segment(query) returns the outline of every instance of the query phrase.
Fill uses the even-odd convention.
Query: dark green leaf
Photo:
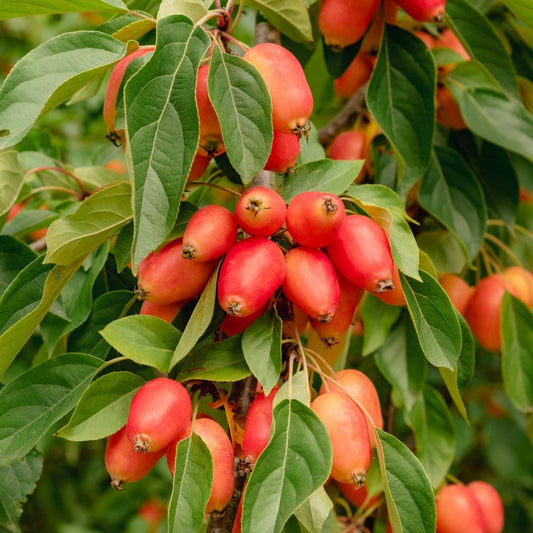
[[[282,322],[273,309],[266,312],[258,318],[244,331],[242,339],[242,348],[246,362],[251,371],[261,384],[267,396],[278,381],[281,370],[281,358]]]
[[[0,153],[0,216],[7,214],[12,206],[15,202],[21,190],[23,183],[23,170],[18,160],[18,155],[16,151],[5,151]]]
[[[28,495],[32,494],[41,475],[43,463],[43,457],[34,453],[30,453],[24,458],[8,465],[0,467],[0,527],[11,532],[20,532],[19,520],[22,513],[22,504],[26,502]]]
[[[213,462],[209,450],[201,438],[193,432],[190,437],[182,440],[178,443],[177,448],[172,494],[169,503],[168,520],[168,531],[174,533],[195,532],[199,530],[204,518],[205,508],[210,495],[213,473]]]
[[[341,77],[358,53],[361,47],[362,39],[355,43],[342,48],[340,51],[335,50],[325,44],[324,39],[322,40],[324,59],[329,73],[333,78],[337,78]]]
[[[57,421],[72,409],[102,364],[101,360],[86,354],[70,353],[47,360],[20,375],[0,390],[0,465],[5,465],[22,457],[32,449]]]
[[[102,376],[91,383],[80,399],[68,423],[57,432],[56,436],[73,441],[85,441],[101,439],[113,434],[125,425],[127,420],[131,401],[136,391],[145,383],[143,379],[131,372],[117,371]]]
[[[458,240],[451,232],[442,230],[435,230],[431,231],[424,231],[417,235],[417,243],[421,250],[427,255],[438,272],[461,272],[467,264],[466,258],[463,250]]]
[[[39,14],[50,14],[72,12],[99,11],[110,11],[115,12],[128,10],[127,6],[120,0],[3,0],[0,6],[0,19],[18,17]]]
[[[420,273],[422,281],[418,281],[401,274],[402,285],[410,315],[423,352],[428,361],[435,366],[453,369],[460,354],[462,340],[461,329],[453,306],[445,292],[436,279],[426,272],[421,270]]]
[[[284,400],[274,408],[273,417],[274,432],[267,446],[258,458],[246,488],[242,516],[242,533],[249,533],[257,531],[264,533],[281,531],[285,523],[301,504],[327,480],[331,467],[331,444],[324,426],[310,408],[295,400]]]
[[[110,323],[100,332],[103,338],[114,348],[123,355],[139,364],[151,366],[162,372],[168,371],[170,361],[181,336],[180,332],[170,324],[157,317],[148,315],[132,315],[121,318]]]
[[[395,26],[386,25],[376,64],[368,88],[367,103],[371,113],[393,146],[399,162],[399,178],[402,182],[402,188],[406,193],[423,174],[429,163],[435,126],[435,107],[436,67],[432,55],[427,53],[427,49],[421,41],[410,32]]]
[[[93,78],[97,76],[122,58],[126,52],[126,46],[112,37],[98,31],[76,31],[69,33],[64,33],[53,38],[34,49],[16,63],[0,89],[0,149],[13,145],[23,139],[38,118],[44,113],[60,105]]]
[[[156,49],[147,63],[127,82],[124,92],[126,112],[126,125],[127,147],[132,166],[134,222],[135,226],[132,252],[133,268],[163,241],[173,226],[177,216],[184,187],[197,148],[199,136],[199,125],[195,94],[196,75],[199,64],[211,40],[201,27],[195,27],[190,20],[183,16],[173,15],[158,21]]]
[[[0,235],[0,297],[6,288],[13,280],[20,271],[36,258],[36,253],[28,246],[13,237]]]
[[[253,178],[264,166],[270,153],[272,142],[272,109],[269,92],[263,80],[255,68],[240,57],[223,53],[216,46],[213,51],[209,70],[208,85],[209,97],[216,112],[221,126],[224,143],[229,160],[245,184],[249,184]]]
[[[510,399],[517,408],[525,412],[533,413],[533,315],[523,302],[506,292],[502,300],[501,317],[502,349],[502,370],[504,387]]]
[[[396,322],[402,311],[402,307],[387,305],[378,298],[368,292],[363,300],[361,306],[362,319],[365,325],[362,352],[363,355],[368,355],[379,349],[386,340],[394,323]],[[374,319],[379,315],[379,320]]]

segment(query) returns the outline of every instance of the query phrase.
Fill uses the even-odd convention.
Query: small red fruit
[[[362,215],[350,215],[345,217],[334,240],[327,247],[327,253],[337,269],[354,284],[373,293],[379,293],[393,288],[393,275],[394,265],[387,236],[381,227],[370,218]]]
[[[143,300],[149,300],[155,303],[164,304],[191,299],[197,296],[201,293],[218,264],[217,260],[209,261],[189,261],[182,256],[183,250],[182,237],[171,241],[158,251],[151,253],[138,264],[138,297]]]
[[[367,429],[366,418],[358,407],[347,395],[336,392],[326,392],[315,399],[311,404],[311,408],[324,424],[330,438],[333,455],[331,477],[339,482],[360,485],[364,484],[366,473],[370,466],[372,458],[372,451]]]
[[[471,296],[473,292],[473,288],[462,278],[455,274],[447,273],[439,276],[439,282],[457,311],[463,316],[465,315],[466,309]]]
[[[283,46],[273,43],[262,43],[252,47],[243,55],[243,59],[254,66],[259,72],[266,84],[272,101],[272,110],[273,128],[279,132],[300,134],[305,130],[307,122],[313,108],[313,96],[301,65],[295,56]]]
[[[187,178],[187,183],[193,181],[202,177],[206,170],[212,158],[211,157],[197,152],[193,160],[192,165]]]
[[[474,494],[467,486],[458,484],[451,484],[441,488],[437,494],[436,503],[437,533],[485,533],[485,528],[482,509]]]
[[[463,57],[467,61],[471,59],[470,56],[457,36],[453,32],[450,28],[446,28],[434,42],[434,47],[448,48],[452,50]]]
[[[381,494],[375,494],[369,498],[367,489],[365,485],[361,486],[357,486],[352,483],[342,483],[336,482],[341,492],[348,502],[358,508],[367,509],[377,503],[381,498]]]
[[[303,310],[308,316],[326,324],[331,321],[339,305],[340,293],[339,285],[333,265],[326,255],[320,250],[303,246],[291,249],[285,256],[286,270],[286,276],[282,286],[282,290],[289,300]]]
[[[184,301],[173,302],[168,304],[157,304],[147,300],[143,300],[139,314],[144,315],[149,315],[158,317],[167,322],[171,323],[186,302]]]
[[[427,48],[432,49],[437,45],[436,43],[436,39],[429,33],[425,31],[419,30],[417,30],[413,32],[419,39],[423,41]]]
[[[144,384],[136,393],[131,402],[126,428],[128,438],[136,452],[146,453],[151,452],[156,452],[163,449],[171,442],[180,436],[186,429],[192,414],[192,406],[190,398],[186,390],[178,381],[164,377],[153,379]]]
[[[467,486],[473,493],[481,507],[485,524],[485,533],[501,533],[504,526],[504,511],[502,499],[496,489],[490,483],[478,480],[470,482]]]
[[[230,211],[224,207],[216,204],[212,204],[204,207],[195,212],[187,224],[183,236],[183,249],[182,254],[185,259],[189,259],[197,261],[208,261],[219,258],[227,252],[233,245],[237,238],[237,224],[234,217]]]
[[[225,151],[220,124],[218,118],[209,98],[208,93],[208,87],[207,83],[209,70],[209,64],[199,66],[196,83],[196,102],[198,107],[200,130],[200,135],[198,153],[207,156],[215,156],[219,155]]]
[[[300,142],[298,136],[293,133],[285,133],[274,130],[273,135],[273,139],[271,151],[268,159],[264,167],[265,170],[280,173],[284,173],[296,165],[297,159],[300,152]]]
[[[396,306],[405,306],[406,302],[397,266],[395,263],[393,269],[392,282],[394,287],[390,290],[383,292],[379,293],[375,293],[375,297],[376,296],[385,303],[389,305]]]
[[[136,515],[147,523],[147,533],[156,533],[161,523],[165,518],[167,513],[167,505],[156,499],[151,499],[144,502]]]
[[[123,428],[107,438],[105,454],[105,466],[111,478],[111,485],[118,490],[122,490],[122,484],[137,481],[146,476],[151,469],[162,456],[164,453],[164,449],[154,453],[140,454],[133,450],[124,426]]]
[[[267,303],[257,311],[249,315],[243,317],[239,316],[234,316],[228,313],[219,327],[220,331],[227,337],[230,337],[244,331],[249,326],[266,311],[268,307],[268,303]]]
[[[446,0],[396,0],[397,4],[409,15],[415,20],[427,22],[439,22],[443,20]]]
[[[529,308],[533,303],[533,273],[523,267],[517,266],[511,266],[506,268],[502,272],[502,274],[509,283],[516,288],[517,294],[520,294],[520,298]]]
[[[259,186],[253,186],[242,194],[237,201],[234,208],[234,216],[237,223],[242,229],[251,235],[261,237],[268,237],[280,229],[284,222],[287,208],[284,199],[275,191],[267,187]]]
[[[235,244],[228,252],[221,266],[218,279],[217,290],[219,304],[228,314],[243,317],[256,312],[263,308],[281,285],[285,277],[285,262],[283,254],[280,249],[274,242],[262,237],[251,237],[242,240]]]
[[[345,217],[345,207],[339,197],[330,193],[314,191],[308,191],[296,195],[290,202],[287,209],[286,218],[287,227],[293,239],[303,246],[320,248],[329,244],[335,237]]]
[[[356,93],[358,89],[366,83],[370,78],[372,71],[372,67],[362,55],[357,55],[340,77],[334,80],[334,91],[337,96],[343,99],[348,99]]]
[[[444,86],[438,86],[436,92],[437,107],[436,110],[436,118],[439,123],[448,128],[454,130],[458,130],[467,129],[467,125],[464,120],[458,105],[448,88]]]

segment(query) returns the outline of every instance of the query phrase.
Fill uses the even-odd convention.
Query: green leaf
[[[310,408],[296,400],[284,400],[274,408],[273,415],[274,432],[267,446],[259,457],[247,485],[243,504],[242,521],[242,533],[257,531],[264,533],[282,531],[284,525],[297,508],[327,480],[331,469],[331,444],[324,426]]]
[[[469,2],[465,0],[447,0],[446,5],[446,23],[458,37],[471,57],[480,63],[491,77],[506,91],[515,98],[519,98],[518,84],[514,67],[511,59],[498,33],[488,19]]]
[[[97,189],[113,185],[120,181],[124,181],[126,179],[124,175],[120,173],[102,166],[85,166],[83,167],[77,167],[73,170],[73,174],[78,178],[88,192],[91,192]]]
[[[397,306],[393,306],[386,304],[370,293],[367,293],[361,304],[361,311],[364,324],[365,324],[362,350],[362,354],[366,356],[379,349],[386,340],[393,325],[397,320],[401,313],[403,307]],[[379,320],[374,319],[379,315]]]
[[[98,11],[109,11],[114,12],[127,11],[128,7],[120,0],[3,0],[0,6],[0,19],[19,17],[30,15],[43,14],[49,14],[73,12]]]
[[[253,178],[264,166],[269,156],[272,144],[272,107],[269,93],[265,83],[255,68],[240,57],[221,52],[218,47],[214,47],[209,68],[208,85],[209,96],[220,122],[225,147],[230,162],[245,184],[249,184]]]
[[[376,447],[382,474],[389,517],[394,531],[402,531],[406,533],[434,533],[436,526],[436,515],[434,494],[427,475],[419,461],[405,445],[395,437],[383,431],[376,428],[379,441]]]
[[[205,3],[201,0],[162,0],[158,10],[157,17],[158,20],[162,19],[170,15],[181,14],[187,16],[192,22],[197,22],[207,14],[208,10]]]
[[[242,335],[240,334],[231,337],[220,342],[200,346],[191,352],[189,356],[180,362],[177,366],[177,381],[183,381],[190,379],[199,379],[217,381],[227,381],[229,382],[238,381],[250,375],[250,371],[244,359],[244,355],[242,352],[241,341]]]
[[[41,475],[43,464],[43,459],[39,454],[31,453],[24,458],[5,466],[0,467],[0,527],[4,530],[14,532],[21,532],[19,522],[22,512],[22,506],[26,501],[28,495],[32,494]]]
[[[199,125],[195,94],[196,74],[200,62],[211,41],[202,27],[195,27],[190,20],[183,16],[172,15],[158,21],[156,49],[149,60],[127,83],[124,90],[126,117],[127,150],[133,177],[133,204],[135,229],[132,250],[132,259],[135,270],[139,262],[162,242],[172,228],[176,219],[183,190],[197,148],[199,136]]]
[[[383,344],[375,354],[375,362],[380,372],[393,387],[393,403],[398,407],[404,407],[408,410],[411,410],[419,395],[425,380],[427,365],[415,336],[409,327],[409,323],[405,316],[393,328]]]
[[[382,130],[392,144],[399,163],[399,179],[403,179],[402,186],[405,193],[423,175],[430,161],[435,125],[435,113],[436,67],[432,55],[427,53],[425,45],[412,33],[395,26],[386,25],[377,61],[368,87],[367,100],[368,108]]]
[[[305,528],[308,532],[322,532],[325,525],[333,512],[333,504],[324,487],[320,487],[296,509],[295,514],[298,520]]]
[[[168,369],[169,371],[180,361],[188,355],[208,328],[211,322],[215,308],[217,289],[217,281],[218,271],[215,271],[208,282],[202,294],[195,307],[172,356]]]
[[[273,407],[277,406],[283,399],[293,400],[297,400],[306,405],[310,403],[309,392],[309,385],[307,372],[301,370],[293,374],[290,381],[284,382],[274,396],[273,403]]]
[[[101,439],[114,433],[124,426],[127,420],[131,401],[136,391],[144,384],[144,380],[135,374],[124,371],[116,371],[102,376],[93,382],[82,395],[68,423],[57,432],[56,436],[73,441],[85,441]]]
[[[105,359],[111,348],[110,346],[101,335],[100,331],[108,324],[122,316],[132,303],[133,295],[131,291],[119,290],[117,291],[110,291],[103,294],[94,301],[92,311],[88,321],[72,333],[68,339],[68,347],[69,351],[88,352],[97,357]]]
[[[8,212],[16,200],[22,188],[23,182],[23,170],[18,160],[18,153],[15,151],[5,151],[0,153],[0,217]]]
[[[459,239],[469,263],[476,257],[483,241],[486,228],[487,214],[484,194],[477,179],[459,153],[449,147],[436,147],[429,167],[423,178],[418,195],[419,204],[444,225]]]
[[[40,256],[21,272],[4,293],[0,301],[0,323],[3,323],[0,336],[0,346],[2,346],[2,353],[0,357],[0,377],[1,377],[43,318],[62,290],[83,262],[81,260],[65,267],[44,265],[40,269],[38,265],[41,260]],[[6,327],[6,316],[2,314],[6,308],[5,301],[13,289],[19,295],[13,303],[19,309],[24,308],[19,317],[17,313],[17,321],[8,322],[10,327]],[[30,295],[28,299],[18,292],[18,286],[28,286]],[[33,271],[39,274],[39,281],[30,278]]]
[[[461,272],[467,265],[464,251],[457,239],[451,232],[442,230],[434,230],[432,231],[425,231],[417,235],[417,243],[421,251],[427,255],[438,272]]]
[[[266,312],[254,321],[244,332],[242,338],[242,348],[246,362],[251,371],[261,384],[267,396],[279,380],[282,365],[281,358],[282,322],[273,309]]]
[[[70,353],[47,360],[20,375],[3,387],[0,391],[0,465],[6,465],[28,453],[51,428],[55,423],[72,409],[102,364],[101,360],[90,355],[77,353]]]
[[[518,18],[532,29],[533,29],[533,7],[529,1],[530,0],[503,0],[504,4],[506,4],[515,14]]]
[[[131,188],[129,183],[122,182],[105,188],[92,195],[81,204],[76,212],[65,216],[52,223],[47,234],[47,245],[48,249],[45,262],[61,265],[67,265],[76,260],[85,256],[111,237],[117,234],[120,230],[131,218]]]
[[[522,411],[532,413],[533,407],[533,316],[524,303],[510,294],[506,292],[502,300],[501,315],[502,350],[502,371],[504,387],[510,399],[515,406]]]
[[[426,385],[413,408],[408,414],[407,421],[414,433],[416,442],[416,453],[429,478],[433,488],[437,489],[444,479],[452,463],[455,451],[455,423],[443,398],[434,388]]]
[[[280,193],[287,203],[294,197],[302,192],[311,191],[329,192],[338,195],[342,194],[353,182],[359,173],[363,165],[364,160],[352,161],[346,161],[326,159],[322,159],[300,165],[290,174],[283,181]]]
[[[400,274],[408,309],[421,347],[427,360],[434,366],[453,369],[460,354],[462,341],[461,330],[454,308],[447,295],[438,282],[429,274],[421,270],[420,273],[422,281],[418,281]]]
[[[198,435],[191,433],[190,437],[180,441],[177,446],[175,469],[172,492],[169,504],[168,519],[168,531],[173,533],[194,532],[199,530],[203,520],[206,505],[210,495],[213,473],[213,461],[209,450],[203,441]]]
[[[148,315],[130,315],[116,320],[107,325],[100,333],[107,342],[121,354],[139,364],[151,366],[162,372],[168,371],[170,361],[181,336],[180,332],[170,324],[157,317]]]
[[[30,247],[18,240],[10,236],[0,235],[0,297],[7,287],[17,275],[21,271],[31,262],[35,259],[37,255]]]
[[[0,89],[0,149],[14,145],[26,136],[32,126],[42,114],[60,105],[92,79],[102,73],[125,55],[126,46],[112,37],[98,31],[77,31],[58,35],[34,49],[16,63]]]
[[[313,32],[306,4],[304,0],[292,0],[289,3],[284,0],[249,0],[247,3],[261,12],[267,20],[281,32],[291,39],[298,42],[313,41]]]

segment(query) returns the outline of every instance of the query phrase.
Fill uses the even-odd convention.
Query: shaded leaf
[[[23,170],[18,160],[18,155],[16,151],[5,151],[0,153],[0,216],[7,214],[12,206],[15,202],[23,186]]]
[[[47,14],[73,12],[98,11],[110,11],[115,12],[128,10],[127,6],[120,0],[3,0],[0,6],[0,19],[18,17],[39,14]]]
[[[37,254],[28,246],[20,241],[10,236],[0,235],[0,297],[6,288],[13,280],[17,275],[23,269],[36,258]]]
[[[533,29],[533,7],[529,1],[530,0],[502,0],[515,14],[515,15],[532,29]]]
[[[381,345],[385,342],[393,325],[397,320],[401,313],[403,307],[397,306],[393,306],[386,304],[370,293],[367,293],[361,304],[361,312],[363,321],[365,325],[362,352],[363,355],[368,355],[379,349]],[[374,319],[379,315],[379,320]]]

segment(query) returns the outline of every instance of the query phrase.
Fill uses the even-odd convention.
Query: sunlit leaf
[[[11,207],[15,202],[19,194],[23,184],[23,170],[18,160],[18,155],[16,151],[5,151],[0,153],[0,217],[8,212]]]
[[[113,12],[128,11],[127,6],[120,0],[3,0],[0,6],[0,19],[18,17],[39,14],[48,14],[74,12],[97,11],[109,11]]]

